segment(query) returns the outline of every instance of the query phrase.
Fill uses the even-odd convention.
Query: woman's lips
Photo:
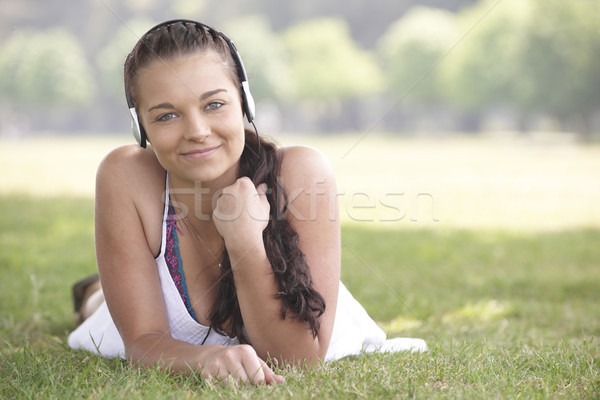
[[[209,156],[213,154],[220,149],[221,146],[210,146],[212,147],[207,147],[199,149],[196,149],[188,151],[182,153],[183,156],[191,158],[204,158]]]

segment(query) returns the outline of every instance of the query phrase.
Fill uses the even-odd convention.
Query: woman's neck
[[[216,180],[209,182],[195,181],[197,182],[182,181],[169,174],[169,190],[172,204],[180,218],[187,217],[193,225],[199,227],[207,223],[212,224],[212,214],[216,201],[222,190],[224,188],[234,183],[237,178],[236,176],[230,177],[223,176]]]

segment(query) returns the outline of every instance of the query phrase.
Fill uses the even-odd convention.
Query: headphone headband
[[[228,47],[236,68],[237,76],[241,85],[242,109],[249,123],[253,123],[255,116],[255,104],[250,90],[246,71],[240,55],[232,41],[223,33],[207,25],[197,21],[186,19],[176,19],[163,22],[151,28],[140,38],[127,58],[134,57],[139,46],[143,45],[143,40],[149,34],[163,27],[178,23],[184,24],[193,24],[216,34],[224,40]],[[139,120],[131,94],[128,90],[127,85],[125,85],[125,95],[127,103],[131,116],[132,132],[136,140],[145,149],[147,140],[145,131]]]

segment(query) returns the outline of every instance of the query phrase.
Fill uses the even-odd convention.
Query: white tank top
[[[325,361],[335,360],[350,355],[356,355],[362,352],[385,351],[424,351],[428,348],[422,339],[402,338],[386,339],[386,335],[369,316],[362,306],[355,299],[340,281],[336,314],[332,336]],[[165,258],[167,223],[169,204],[169,184],[167,175],[165,186],[165,205],[163,213],[161,245],[160,253],[155,259],[166,308],[170,331],[173,338],[195,345],[207,344],[228,346],[240,344],[238,339],[229,337],[196,322],[189,313],[169,272]],[[72,349],[85,349],[107,358],[125,358],[125,354],[123,342],[110,315],[105,301],[99,309],[69,335],[68,344]]]

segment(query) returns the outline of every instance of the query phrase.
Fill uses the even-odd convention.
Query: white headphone
[[[190,23],[206,29],[219,35],[228,45],[235,64],[238,78],[241,84],[242,109],[249,123],[254,125],[255,111],[255,103],[251,93],[245,68],[240,55],[232,41],[224,34],[202,23],[196,21],[184,19],[171,20],[158,24],[145,33],[135,46],[133,51],[129,55],[127,59],[128,60],[135,55],[139,46],[143,43],[143,39],[150,33],[160,28],[173,24],[180,23],[185,27],[185,24]],[[125,85],[125,94],[131,117],[132,134],[141,147],[145,148],[147,141],[146,133],[139,120],[131,94]]]

